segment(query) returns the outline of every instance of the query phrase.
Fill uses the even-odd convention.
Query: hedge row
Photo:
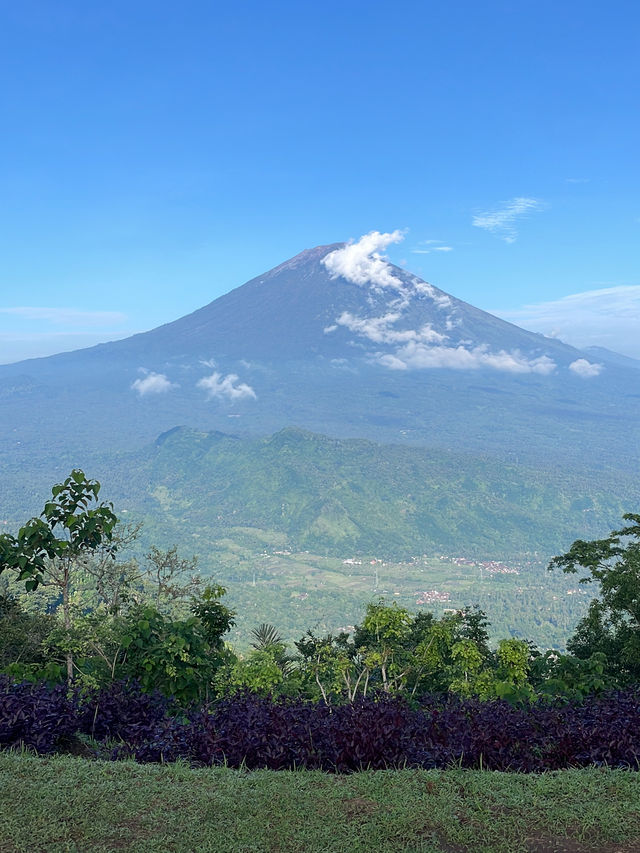
[[[520,709],[502,701],[465,700],[450,696],[425,698],[417,709],[390,697],[370,698],[332,708],[299,700],[274,700],[248,694],[221,701],[209,708],[180,710],[159,694],[145,694],[134,684],[115,683],[107,690],[84,695],[61,686],[17,684],[0,677],[0,748],[28,747],[43,753],[55,751],[75,737],[94,745],[95,754],[113,758],[132,757],[141,762],[173,761],[182,758],[197,765],[281,769],[307,768],[336,772],[399,767],[444,768],[450,766],[532,772],[593,765],[638,769],[640,754],[640,690],[635,688],[588,699],[579,704],[536,704]]]

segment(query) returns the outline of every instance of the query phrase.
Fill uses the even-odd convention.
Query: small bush
[[[5,676],[0,676],[0,748],[6,749],[27,747],[36,750],[40,753],[48,753],[54,751],[60,740],[73,735],[77,729],[79,701],[77,694],[69,691],[65,685],[49,686],[45,683],[15,682]]]

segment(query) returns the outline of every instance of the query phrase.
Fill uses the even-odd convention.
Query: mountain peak
[[[287,270],[294,270],[306,265],[321,262],[324,257],[328,254],[347,245],[346,243],[332,243],[334,244],[321,245],[311,248],[306,249],[275,267],[262,277],[271,277]]]

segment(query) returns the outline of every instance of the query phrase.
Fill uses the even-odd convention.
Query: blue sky
[[[0,363],[81,346],[153,327],[186,314],[307,247],[358,237],[372,230],[405,230],[405,240],[389,247],[388,256],[449,293],[521,324],[584,345],[595,342],[640,358],[637,323],[640,318],[640,60],[637,48],[640,8],[636,2],[497,2],[322,2],[210,2],[23,0],[0,3],[0,184]]]

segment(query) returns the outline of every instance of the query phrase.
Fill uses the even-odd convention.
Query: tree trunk
[[[71,627],[71,620],[69,594],[70,572],[69,562],[65,560],[63,579],[63,617],[65,629],[68,637]],[[73,654],[69,649],[66,654],[67,681],[70,685],[73,680]]]

